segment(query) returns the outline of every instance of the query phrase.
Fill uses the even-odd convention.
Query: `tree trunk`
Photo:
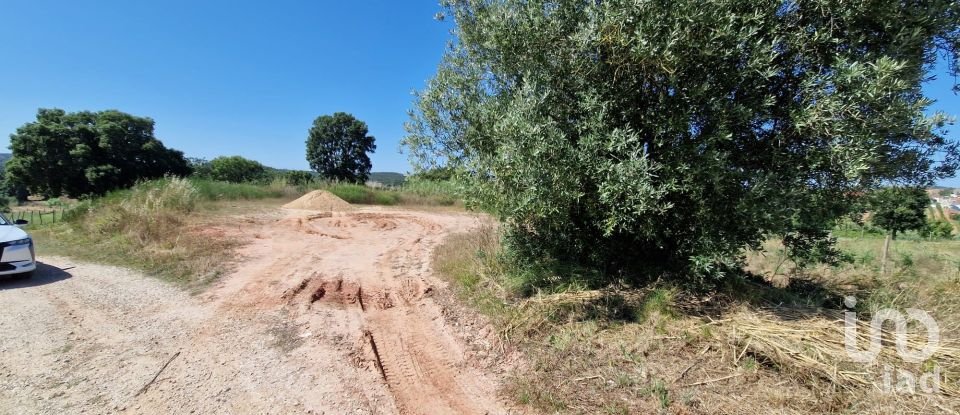
[[[885,276],[886,267],[886,263],[890,242],[892,238],[892,232],[886,235],[884,242],[881,260],[881,276]]]

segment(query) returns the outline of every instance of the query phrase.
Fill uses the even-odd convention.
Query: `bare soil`
[[[450,233],[466,231],[480,225],[481,219],[467,214],[359,209],[349,212],[278,211],[236,228],[211,229],[211,239],[224,234],[246,240],[234,273],[197,295],[126,269],[77,262],[61,257],[41,257],[42,267],[32,279],[0,279],[0,413],[166,413],[491,414],[508,413],[496,393],[500,381],[497,367],[479,357],[489,355],[496,338],[488,326],[459,314],[444,283],[433,276],[430,261],[432,249]]]

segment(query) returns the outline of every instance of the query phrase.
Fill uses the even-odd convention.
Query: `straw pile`
[[[834,385],[845,389],[878,388],[884,365],[909,369],[916,373],[922,371],[919,366],[912,367],[901,360],[892,344],[895,335],[885,326],[882,332],[884,344],[876,362],[869,364],[855,363],[846,353],[844,339],[844,321],[841,313],[813,315],[802,313],[791,316],[789,310],[744,310],[711,323],[725,332],[728,339],[738,350],[738,358],[749,353],[769,360],[783,371],[804,377],[815,377],[828,380]],[[955,340],[941,338],[940,344],[930,361],[938,365],[947,379],[955,379],[960,370],[960,348]],[[858,323],[857,338],[859,347],[864,349],[870,340],[869,322],[861,319]],[[925,331],[909,333],[907,344],[911,350],[918,350],[926,344]],[[960,389],[953,381],[940,384],[940,394],[951,397],[960,397]]]

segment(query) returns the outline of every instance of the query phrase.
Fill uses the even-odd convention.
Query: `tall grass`
[[[225,186],[179,178],[169,178],[140,183],[130,189],[113,192],[101,198],[82,202],[68,211],[61,222],[32,229],[40,251],[118,265],[131,266],[190,287],[199,287],[216,278],[226,270],[225,255],[235,245],[235,241],[223,238],[207,238],[190,227],[189,218],[204,201],[219,200],[225,197],[239,198],[270,193],[248,193],[244,187],[233,185]]]
[[[331,184],[320,185],[322,189],[326,190],[351,204],[393,205],[397,205],[400,201],[400,193],[390,190],[376,189],[362,185],[346,183],[329,183]]]
[[[316,188],[326,190],[346,201],[353,204],[422,206],[452,206],[458,203],[454,186],[449,182],[417,181],[411,181],[399,187],[393,188],[375,188],[357,184],[330,182],[321,182],[316,184]]]

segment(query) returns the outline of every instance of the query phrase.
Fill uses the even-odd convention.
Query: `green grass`
[[[287,186],[285,182],[278,181],[270,184],[262,185],[246,183],[232,183],[202,179],[190,179],[191,184],[196,188],[198,198],[209,201],[218,200],[251,200],[275,198],[289,197],[294,195],[299,192],[295,187]]]
[[[400,199],[399,193],[395,191],[376,189],[362,185],[343,183],[332,183],[323,188],[351,204],[390,205],[395,205],[399,203]]]
[[[375,188],[357,184],[345,183],[315,183],[314,188],[326,190],[332,193],[351,204],[419,206],[452,206],[457,204],[458,200],[454,195],[455,190],[452,184],[445,182],[414,181],[397,188]]]

